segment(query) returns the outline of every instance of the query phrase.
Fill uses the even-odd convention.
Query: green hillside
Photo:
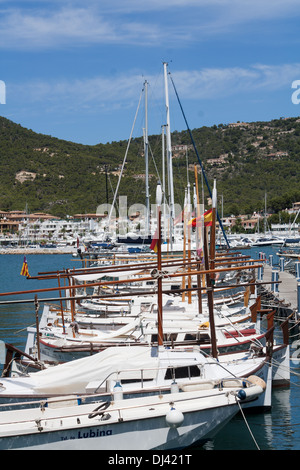
[[[0,210],[24,210],[26,203],[30,212],[44,211],[62,217],[79,213],[94,213],[98,205],[112,200],[118,179],[118,175],[126,150],[127,142],[123,141],[89,146],[66,141],[33,132],[4,118],[0,118]],[[290,118],[265,122],[241,123],[198,128],[192,131],[198,153],[203,163],[207,177],[211,186],[215,177],[217,181],[218,195],[223,195],[224,207],[224,214],[250,213],[263,208],[266,191],[269,210],[277,211],[290,207],[292,202],[300,201],[300,118]],[[132,140],[119,193],[128,197],[128,205],[145,202],[143,145],[142,138]],[[173,162],[175,197],[176,202],[182,204],[187,179],[186,150],[175,150],[173,152]],[[155,202],[155,188],[161,169],[161,136],[151,136],[149,140],[151,149],[149,163],[151,202]],[[194,183],[193,165],[197,159],[187,131],[179,132],[175,131],[172,135],[172,146],[188,145],[189,180]]]

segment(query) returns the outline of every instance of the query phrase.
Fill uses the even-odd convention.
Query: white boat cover
[[[68,336],[63,335],[63,331],[62,327],[52,327],[51,331],[56,338],[61,337],[68,341],[77,342],[90,342],[109,341],[110,339],[127,337],[134,333],[141,323],[143,317],[142,317],[131,320],[123,326],[115,330],[107,332],[99,330],[89,329],[79,329],[78,333],[74,338],[70,327],[67,328]],[[47,336],[47,329],[46,331],[46,336],[42,339],[46,340]]]
[[[99,384],[108,377],[110,373],[124,370],[135,369],[130,375],[130,378],[140,379],[140,373],[136,369],[152,369],[144,373],[144,378],[155,378],[157,371],[154,369],[157,367],[159,360],[156,353],[158,349],[154,348],[137,346],[112,347],[94,355],[49,368],[42,371],[30,374],[35,384],[34,389],[36,393],[55,394],[82,393],[84,393],[86,385],[90,382],[99,380]],[[115,381],[117,377],[115,373],[110,379]]]
[[[132,271],[115,271],[117,272],[95,273],[90,273],[82,275],[75,275],[71,277],[78,282],[95,282],[100,281],[104,279],[112,278],[122,280],[128,279],[128,282],[138,281],[140,277],[148,277],[152,275],[147,271],[141,271],[133,273]],[[172,274],[178,271],[178,272],[183,271],[176,267],[168,266],[163,270],[167,274]]]
[[[124,280],[128,279],[129,282],[132,282],[134,280],[138,281],[140,276],[149,276],[149,274],[145,274],[139,273],[133,274],[129,271],[121,272],[116,271],[115,273],[111,272],[103,273],[104,274],[98,273],[91,273],[82,275],[72,276],[73,279],[80,283],[81,282],[95,282],[103,280],[108,280],[112,278],[115,280]]]

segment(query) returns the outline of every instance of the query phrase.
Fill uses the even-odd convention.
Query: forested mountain
[[[0,116],[0,210],[22,210],[27,206],[30,212],[44,211],[62,217],[79,213],[95,213],[99,204],[112,201],[120,170],[127,147],[127,141],[114,142],[92,146],[79,144],[36,133]],[[198,154],[203,164],[211,188],[216,177],[219,198],[223,194],[224,214],[251,213],[264,207],[265,192],[267,193],[268,209],[276,212],[291,206],[292,202],[300,201],[300,118],[288,118],[267,122],[239,123],[198,128],[192,131]],[[194,182],[194,164],[198,161],[188,131],[179,132],[175,131],[172,134],[175,201],[182,205],[188,172],[190,184]],[[129,205],[145,202],[143,142],[141,137],[132,140],[119,190],[119,195],[127,195]],[[155,202],[155,187],[158,179],[161,175],[161,136],[149,136],[150,150],[149,166],[151,202]],[[199,185],[201,185],[201,177],[199,173]],[[187,161],[190,167],[187,173]]]

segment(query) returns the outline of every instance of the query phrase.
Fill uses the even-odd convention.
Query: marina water
[[[203,450],[254,450],[258,448],[262,450],[300,450],[300,365],[297,361],[291,360],[291,381],[290,388],[274,389],[272,397],[272,410],[268,412],[244,416],[240,414],[227,424],[214,440],[204,446]],[[10,343],[22,350],[24,350],[27,335],[26,328],[35,324],[34,294],[18,295],[19,296],[0,297],[0,301],[9,300],[29,299],[33,302],[24,304],[0,305],[0,340]],[[0,293],[57,287],[57,280],[30,280],[20,275],[23,262],[23,255],[11,255],[0,255]],[[27,257],[30,276],[34,276],[43,271],[55,271],[66,268],[81,268],[81,261],[74,258],[69,254],[64,255],[30,254]],[[260,251],[264,251],[267,256],[273,254],[274,265],[279,261],[276,255],[278,248],[274,247],[254,247],[244,252],[254,259],[258,259]],[[38,299],[59,297],[58,291],[38,294]],[[43,305],[41,301],[39,312],[42,312]]]

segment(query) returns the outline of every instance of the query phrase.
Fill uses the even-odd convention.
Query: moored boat
[[[235,385],[223,383],[221,388],[204,389],[200,387],[192,391],[183,391],[168,394],[143,396],[126,400],[116,398],[112,401],[102,401],[95,403],[79,404],[70,398],[66,400],[54,403],[51,406],[12,411],[1,411],[0,416],[0,449],[65,450],[154,450],[181,449],[196,444],[200,445],[213,438],[220,429],[239,412],[242,403],[254,401],[263,393],[263,386],[249,383],[247,388],[244,380]]]

